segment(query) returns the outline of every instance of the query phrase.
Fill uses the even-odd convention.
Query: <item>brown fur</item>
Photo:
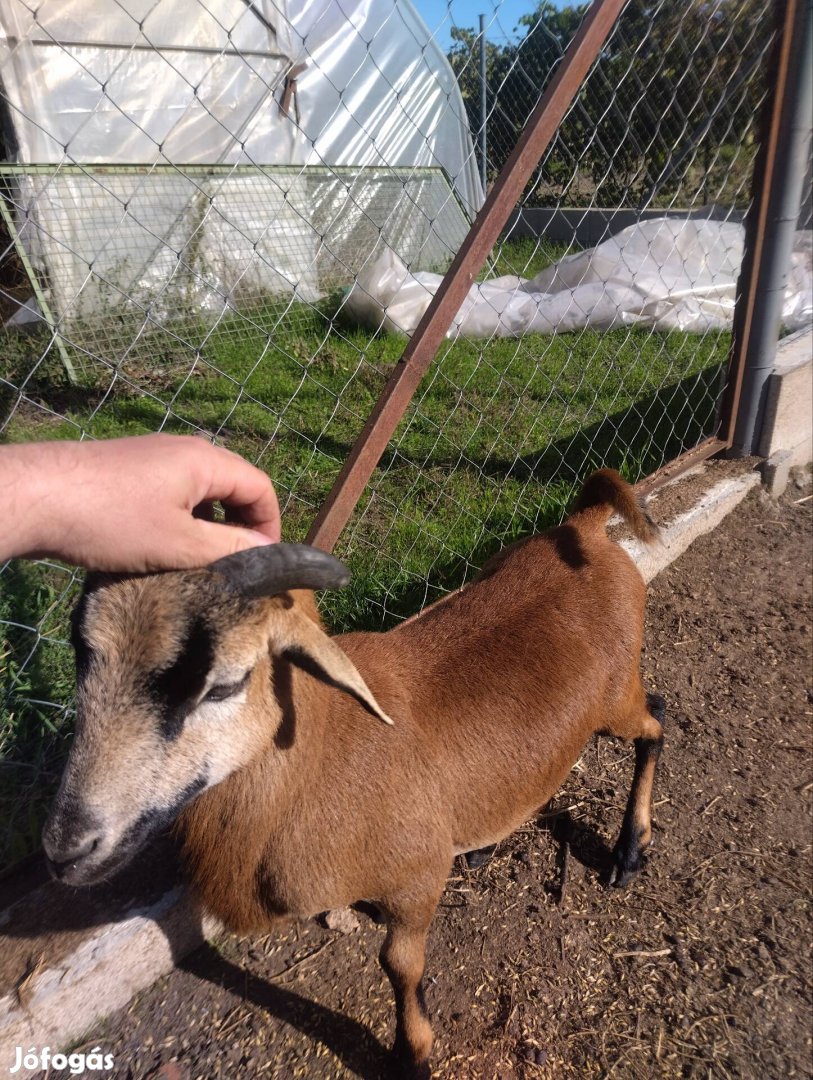
[[[196,800],[183,815],[185,851],[205,904],[240,932],[264,928],[276,914],[304,916],[364,899],[378,904],[396,926],[406,923],[411,940],[423,938],[455,853],[475,849],[503,839],[552,797],[594,732],[637,738],[660,727],[649,715],[638,669],[643,629],[645,586],[630,557],[607,539],[603,526],[614,508],[623,514],[638,535],[651,540],[653,528],[618,475],[605,471],[590,479],[574,513],[562,527],[503,551],[471,586],[386,634],[349,634],[338,640],[396,726],[378,727],[354,700],[281,663],[268,683],[295,733],[287,746],[278,746]],[[420,946],[403,1010],[403,1039],[414,1048],[413,1061],[426,1060],[426,1033],[414,1031]],[[648,828],[650,777],[644,805],[634,804]],[[318,618],[309,597],[299,594],[296,601]]]
[[[241,765],[186,806],[179,819],[187,865],[205,906],[239,933],[265,929],[281,916],[305,916],[365,899],[381,908],[389,927],[381,958],[396,993],[396,1049],[406,1076],[428,1078],[432,1034],[420,996],[426,934],[455,854],[494,844],[531,816],[554,795],[591,736],[599,732],[636,740],[636,771],[613,872],[621,884],[637,869],[649,836],[652,780],[661,738],[660,723],[650,715],[639,672],[646,588],[632,560],[606,536],[605,524],[615,509],[642,539],[653,539],[654,528],[619,475],[607,469],[590,477],[572,515],[558,528],[515,545],[492,559],[475,582],[387,633],[353,633],[334,639],[361,675],[378,706],[395,721],[392,728],[378,721],[356,698],[292,665],[275,639],[302,617],[320,623],[312,593],[295,592],[229,610],[218,656],[253,657],[246,699],[224,727],[209,719],[163,750],[162,778],[174,767],[179,787],[200,767],[197,748],[227,737]],[[144,621],[137,622],[153,650],[171,636],[171,617],[151,610],[173,589],[150,578],[130,583],[119,599],[122,615],[89,622],[90,639],[121,658],[127,651],[126,613],[144,604],[164,630],[160,639]],[[181,574],[177,600],[186,618],[212,594],[208,577]],[[75,792],[92,780],[70,765],[62,788]],[[155,754],[156,737],[144,735],[137,754]],[[90,750],[74,749],[86,767]],[[58,833],[59,813],[49,828]]]

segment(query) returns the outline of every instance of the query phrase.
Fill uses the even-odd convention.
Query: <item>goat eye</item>
[[[246,686],[251,672],[247,672],[240,680],[234,683],[226,684],[214,684],[203,697],[203,702],[218,702],[226,700],[233,696]]]

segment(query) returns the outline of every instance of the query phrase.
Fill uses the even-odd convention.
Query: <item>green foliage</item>
[[[682,204],[716,201],[745,206],[750,194],[747,182],[755,148],[754,127],[764,92],[762,73],[772,30],[770,0],[721,0],[713,6],[702,0],[676,4],[630,0],[524,195],[525,205],[572,205],[635,206],[647,202],[668,206],[677,196]],[[488,154],[490,179],[499,173],[586,12],[586,5],[559,7],[545,0],[531,14],[521,17],[522,38],[503,45],[487,43]],[[479,40],[474,30],[455,30],[449,58],[458,78],[473,133],[480,128]]]
[[[18,562],[7,565],[0,576],[0,868],[20,858],[36,848],[45,811],[58,780],[68,733],[65,722],[73,689],[73,656],[67,644],[67,618],[77,590],[69,573],[57,568]]]

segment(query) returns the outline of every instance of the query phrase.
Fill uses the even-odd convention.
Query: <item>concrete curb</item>
[[[51,1046],[53,1051],[69,1045],[172,968],[190,951],[220,930],[215,920],[204,920],[175,875],[172,852],[153,867],[134,876],[153,894],[145,903],[133,897],[133,887],[94,904],[92,892],[72,893],[51,882],[40,885],[0,913],[0,926],[9,949],[0,966],[0,1067],[10,1068],[16,1060],[16,1048]],[[714,529],[760,481],[752,462],[707,462],[652,497],[653,513],[662,524],[663,543],[651,552],[634,540],[618,538],[638,564],[647,582],[684,552],[696,538]],[[82,907],[92,909],[77,923],[66,920],[65,909]],[[16,1077],[39,1075],[20,1069]],[[156,883],[165,880],[173,883],[169,887]]]
[[[736,477],[722,479],[700,497],[696,503],[661,529],[661,543],[651,548],[645,547],[640,541],[633,539],[622,539],[618,542],[633,558],[647,583],[685,552],[698,537],[713,530],[761,481],[758,472],[748,472]]]
[[[127,1005],[133,996],[171,969],[179,958],[204,942],[207,933],[216,932],[216,925],[205,925],[182,886],[177,885],[150,906],[131,908],[120,922],[108,922],[97,928],[71,952],[53,965],[38,971],[38,959],[32,958],[34,967],[14,989],[0,998],[0,1062],[15,1063],[17,1046],[25,1054],[30,1046],[39,1050],[49,1045],[54,1053],[87,1031],[107,1015]],[[21,1069],[16,1076],[40,1076],[39,1071]]]

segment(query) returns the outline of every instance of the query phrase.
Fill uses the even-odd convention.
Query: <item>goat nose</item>
[[[60,849],[49,844],[44,839],[43,843],[46,859],[46,864],[52,877],[58,880],[64,877],[68,870],[86,858],[98,848],[101,838],[99,834],[89,834],[71,846]]]

